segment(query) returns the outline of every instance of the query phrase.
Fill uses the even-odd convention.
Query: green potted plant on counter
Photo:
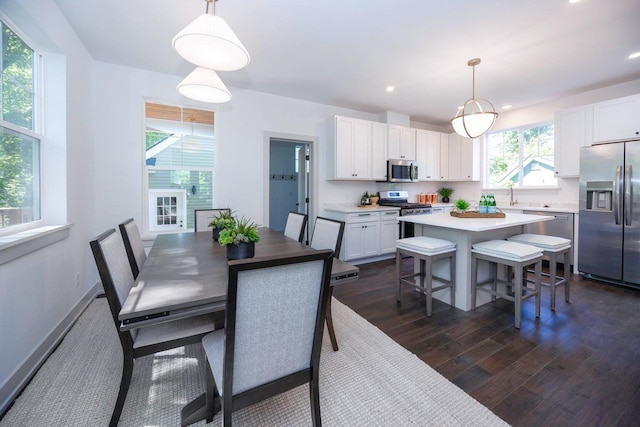
[[[234,219],[234,225],[223,229],[220,233],[218,241],[221,246],[227,246],[227,259],[233,260],[253,257],[255,253],[255,243],[259,241],[260,237],[258,231],[258,226],[248,218],[243,217],[240,219]]]
[[[455,207],[456,211],[460,212],[464,212],[469,208],[470,204],[469,202],[463,199],[459,198],[455,203]]]
[[[214,241],[218,241],[220,232],[224,229],[228,227],[232,227],[235,223],[232,213],[230,209],[221,209],[216,217],[212,219],[208,226],[212,228],[213,233],[212,233]]]
[[[435,191],[440,195],[442,199],[442,203],[449,203],[451,195],[454,193],[454,189],[449,187],[442,187]]]

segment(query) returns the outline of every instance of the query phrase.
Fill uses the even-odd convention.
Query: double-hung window
[[[485,138],[485,160],[486,164],[484,182],[484,188],[515,188],[552,187],[557,185],[554,169],[554,123],[545,123],[536,125],[504,130],[487,134]]]
[[[37,79],[36,56],[33,49],[8,26],[0,20],[0,36],[2,43],[2,49],[0,57],[0,220],[0,235],[11,233],[21,225],[38,222],[42,219],[41,198],[41,161],[40,157],[42,137],[38,132],[38,123],[36,115],[36,83]]]

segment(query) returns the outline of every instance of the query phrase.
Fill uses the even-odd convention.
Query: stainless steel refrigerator
[[[582,148],[580,155],[578,270],[586,276],[640,288],[640,181],[640,141],[625,142],[597,145]]]

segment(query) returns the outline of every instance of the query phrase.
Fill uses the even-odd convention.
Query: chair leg
[[[126,351],[124,353],[122,375],[118,396],[116,402],[109,425],[111,427],[117,427],[118,422],[125,402],[132,376],[134,362],[133,355]]]
[[[319,394],[319,380],[317,375],[309,382],[310,392],[311,410],[312,414],[313,424],[314,427],[321,427],[322,423],[321,422],[320,403]]]
[[[401,294],[401,268],[402,264],[401,259],[401,255],[400,250],[396,249],[396,272],[397,294],[397,302],[400,302]]]
[[[332,312],[331,303],[333,290],[333,286],[329,286],[329,295],[326,312],[326,323],[332,347],[335,352],[339,350],[335,333],[332,318]]]

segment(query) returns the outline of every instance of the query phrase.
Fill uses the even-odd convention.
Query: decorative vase
[[[448,197],[443,197],[442,199],[442,203],[448,203],[450,202],[450,198]]]
[[[217,242],[219,238],[219,235],[221,230],[218,228],[213,228],[212,230],[212,234],[213,240]]]
[[[238,244],[227,244],[227,260],[233,260],[249,258],[254,257],[255,251],[255,242],[242,242]]]
[[[375,196],[372,196],[369,198],[371,206],[377,206],[378,204],[379,197]]]

